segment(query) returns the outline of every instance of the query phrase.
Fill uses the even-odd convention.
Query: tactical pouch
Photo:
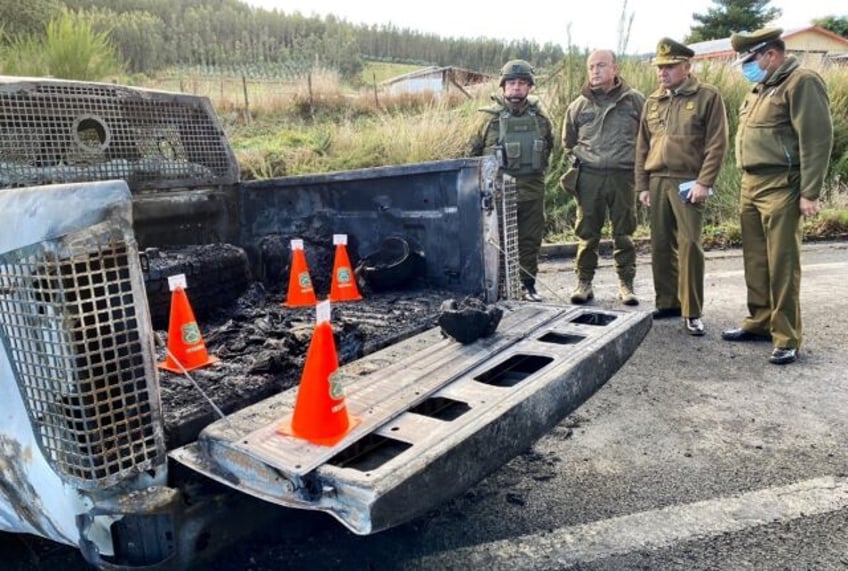
[[[506,142],[504,145],[506,160],[506,170],[515,170],[521,167],[521,146],[520,142]]]
[[[541,171],[543,167],[543,161],[544,141],[540,139],[533,140],[532,165],[533,171]]]

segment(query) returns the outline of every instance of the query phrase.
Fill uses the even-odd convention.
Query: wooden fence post
[[[246,124],[251,122],[251,115],[249,109],[249,103],[247,86],[246,77],[244,73],[242,73],[242,77],[244,100],[244,116]]]
[[[307,75],[308,88],[309,102],[309,110],[310,116],[314,116],[314,103],[313,98],[312,81],[311,74],[312,76],[311,70]]]
[[[373,85],[374,91],[375,105],[379,110],[380,103],[379,105],[378,93],[376,77],[376,73],[372,73]]]

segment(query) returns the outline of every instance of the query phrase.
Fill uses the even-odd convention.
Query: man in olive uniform
[[[682,315],[686,332],[692,335],[704,335],[703,310],[704,255],[701,241],[702,223],[705,204],[719,173],[727,148],[727,124],[724,101],[715,87],[700,82],[690,74],[690,58],[695,54],[691,49],[671,39],[664,38],[659,41],[655,60],[660,87],[647,98],[641,119],[636,150],[636,190],[642,203],[650,208],[651,250],[656,309],[654,319]]]
[[[553,144],[552,123],[544,113],[538,98],[529,95],[535,83],[532,65],[523,60],[511,60],[502,67],[500,79],[501,94],[492,95],[493,105],[479,110],[486,114],[485,122],[472,145],[471,155],[479,156],[485,153],[495,154],[502,163],[505,173],[515,177],[517,186],[517,225],[520,272],[526,301],[543,301],[535,286],[538,259],[545,226],[544,201],[544,176]]]
[[[742,105],[736,139],[736,163],[742,169],[740,213],[748,313],[739,328],[723,331],[722,338],[728,341],[771,340],[774,346],[768,360],[776,365],[795,362],[802,338],[800,307],[800,282],[801,216],[814,216],[820,209],[819,197],[827,169],[833,140],[833,130],[826,85],[815,71],[801,68],[796,57],[785,55],[785,46],[779,28],[765,28],[752,33],[734,34],[730,40],[743,74],[754,86]]]
[[[636,141],[640,117],[645,100],[644,96],[619,77],[619,68],[612,50],[598,50],[590,54],[587,61],[588,79],[580,94],[568,107],[563,124],[562,142],[566,158],[578,172],[575,188],[570,188],[568,170],[562,180],[564,189],[575,194],[578,206],[575,232],[580,239],[575,262],[578,283],[571,296],[572,303],[584,303],[593,298],[592,280],[598,263],[598,250],[603,226],[609,213],[614,245],[613,256],[619,280],[619,297],[625,305],[638,305],[633,286],[636,268],[636,255],[632,235],[636,227],[636,206],[634,190],[634,165]]]

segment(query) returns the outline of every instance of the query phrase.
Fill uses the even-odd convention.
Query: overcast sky
[[[624,0],[590,0],[586,2],[562,1],[549,3],[540,1],[504,2],[469,0],[425,0],[421,1],[387,0],[243,0],[249,4],[290,14],[297,11],[306,16],[332,14],[354,24],[393,24],[400,28],[408,28],[445,37],[485,37],[508,40],[531,39],[541,44],[552,42],[567,46],[569,23],[572,44],[582,48],[617,48],[618,28]],[[627,51],[633,53],[653,51],[658,40],[664,36],[682,40],[694,23],[692,13],[703,13],[717,5],[709,0],[627,0],[627,14],[634,15]],[[775,23],[787,29],[805,26],[813,19],[830,15],[841,16],[848,15],[848,0],[774,0],[768,5],[782,9],[783,15]]]

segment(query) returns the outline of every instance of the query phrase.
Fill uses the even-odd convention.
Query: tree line
[[[0,0],[0,47],[24,36],[42,34],[50,21],[69,11],[78,19],[83,19],[96,32],[107,36],[127,72],[149,74],[171,66],[222,68],[265,65],[276,71],[287,69],[298,75],[316,67],[335,69],[345,78],[357,78],[366,59],[404,63],[461,67],[480,72],[495,72],[509,59],[523,58],[541,70],[554,69],[567,55],[561,45],[524,39],[512,40],[443,37],[389,24],[353,24],[331,15],[322,17],[252,7],[238,0],[28,0]],[[727,37],[731,31],[756,29],[780,14],[780,10],[769,7],[769,0],[713,0],[715,7],[702,14],[693,13],[694,24],[686,40],[690,42]],[[814,22],[839,34],[848,35],[848,16],[829,16]],[[621,17],[627,16],[625,1]]]
[[[441,66],[452,65],[485,72],[495,71],[508,59],[523,58],[540,67],[552,65],[565,57],[561,46],[549,43],[542,45],[530,40],[513,40],[446,38],[388,24],[379,25],[353,24],[334,16],[305,16],[298,12],[289,13],[252,7],[237,0],[43,0],[0,0],[0,31],[7,42],[17,37],[42,31],[49,20],[68,10],[86,18],[96,32],[106,33],[128,72],[148,74],[170,66],[228,66],[266,64],[284,64],[302,72],[317,66],[338,70],[345,77],[353,78],[361,71],[365,59]]]

